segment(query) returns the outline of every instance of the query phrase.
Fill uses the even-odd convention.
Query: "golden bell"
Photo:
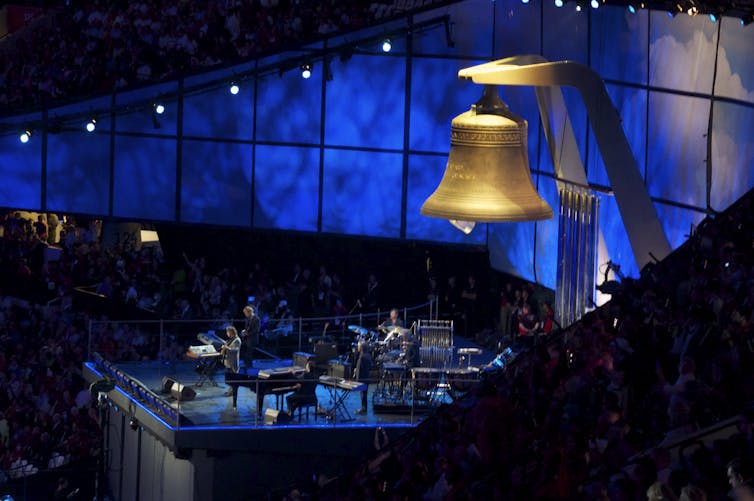
[[[466,222],[513,222],[542,220],[554,217],[552,209],[539,195],[532,182],[527,152],[527,120],[510,112],[507,106],[499,99],[496,86],[486,86],[482,97],[470,110],[454,118],[451,125],[451,148],[444,175],[439,185],[421,207],[420,213],[427,216]]]

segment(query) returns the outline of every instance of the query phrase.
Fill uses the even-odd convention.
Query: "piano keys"
[[[333,376],[323,375],[319,379],[320,384],[327,387],[335,387],[349,391],[363,391],[367,389],[367,385],[358,381],[345,379]]]
[[[217,371],[222,361],[222,354],[215,349],[213,345],[209,344],[208,345],[190,346],[186,354],[187,357],[198,361],[195,369],[200,376],[200,378],[196,386],[201,388],[206,381],[213,386],[219,386],[215,380],[214,375]]]
[[[214,331],[210,331],[206,333],[197,333],[197,339],[205,345],[218,345],[222,346],[227,342],[214,334]]]
[[[367,384],[357,381],[340,378],[334,376],[322,375],[319,379],[319,384],[325,387],[330,394],[333,403],[331,407],[326,410],[326,417],[333,421],[339,416],[345,421],[350,421],[354,419],[346,407],[345,402],[346,397],[353,391],[367,391]]]

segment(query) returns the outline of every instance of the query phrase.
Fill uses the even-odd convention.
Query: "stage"
[[[100,358],[83,365],[84,376],[92,384],[109,378],[118,384],[110,391],[97,393],[105,429],[106,471],[111,493],[116,499],[257,499],[271,495],[282,497],[290,488],[337,475],[345,469],[354,467],[374,450],[375,429],[383,428],[391,440],[411,429],[441,406],[460,396],[458,390],[471,386],[449,385],[444,371],[430,369],[430,378],[419,369],[413,376],[410,370],[387,384],[379,371],[374,372],[375,382],[369,385],[368,412],[362,415],[355,413],[361,406],[361,393],[319,384],[316,389],[318,406],[300,414],[288,415],[284,399],[269,393],[263,397],[261,410],[257,402],[257,392],[240,386],[235,410],[230,396],[223,396],[227,388],[222,369],[213,374],[215,384],[210,380],[202,381],[195,359],[171,363],[155,361],[111,363]],[[255,360],[250,373],[293,366],[293,360]],[[456,373],[478,377],[477,369],[469,368],[467,359],[456,356],[453,361]],[[489,362],[495,355],[483,350],[473,361],[475,366]],[[166,394],[166,383],[176,391]],[[472,346],[457,337],[464,346]]]

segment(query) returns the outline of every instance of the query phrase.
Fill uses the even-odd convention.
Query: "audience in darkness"
[[[585,500],[684,499],[752,499],[754,452],[754,387],[746,383],[754,374],[754,314],[754,274],[752,193],[722,215],[704,222],[692,239],[661,263],[645,268],[638,280],[625,279],[612,301],[561,332],[532,339],[530,347],[502,369],[489,368],[475,389],[421,424],[415,432],[395,441],[360,468],[319,490],[318,499],[357,498],[384,499],[581,499]],[[515,335],[512,305],[530,303],[528,293],[503,286],[500,331],[509,342]],[[695,437],[695,433],[739,415],[737,427],[722,425],[723,434]],[[549,305],[544,308],[545,325],[550,314]]]
[[[324,36],[351,31],[376,23],[391,9],[382,4],[365,1],[343,2],[332,0],[321,2],[283,0],[186,2],[175,0],[120,2],[69,0],[51,5],[46,22],[38,22],[0,43],[0,113],[9,113],[32,107],[49,106],[59,102],[157,82],[250,60],[258,56],[292,48]]]

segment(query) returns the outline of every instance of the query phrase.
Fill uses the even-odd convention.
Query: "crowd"
[[[471,395],[448,406],[408,436],[390,445],[390,453],[381,452],[357,471],[326,486],[318,496],[325,499],[344,497],[371,499],[476,499],[693,500],[754,499],[754,389],[748,382],[754,374],[754,338],[751,329],[754,307],[754,275],[752,194],[718,217],[706,220],[689,242],[660,264],[644,269],[639,280],[626,279],[612,301],[559,334],[538,340],[503,369],[489,370]],[[702,430],[738,416],[736,424],[723,425],[711,439]]]
[[[47,106],[57,102],[165,80],[251,59],[260,55],[289,48],[330,34],[350,31],[375,23],[385,10],[383,4],[366,1],[339,2],[332,0],[324,2],[279,0],[187,2],[175,0],[125,2],[66,0],[50,11],[48,21],[34,24],[32,33],[19,33],[0,42],[0,112],[10,113],[23,108]]]

